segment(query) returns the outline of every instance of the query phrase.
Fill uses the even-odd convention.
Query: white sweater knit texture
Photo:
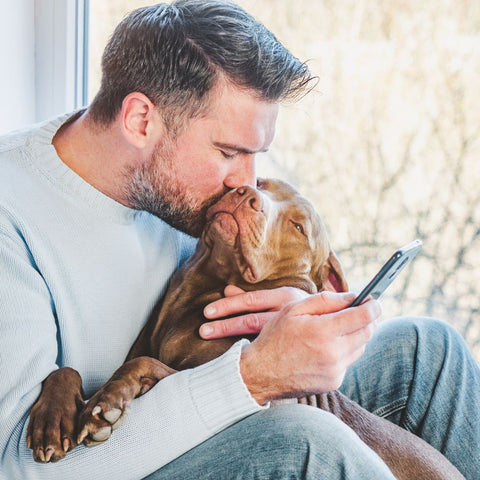
[[[92,448],[78,447],[60,462],[46,465],[35,463],[25,441],[29,412],[40,392],[42,382],[51,371],[68,365],[81,373],[86,397],[91,396],[121,364],[156,303],[164,292],[170,276],[193,250],[195,241],[169,226],[155,216],[125,207],[98,191],[65,165],[58,156],[51,142],[55,133],[68,116],[61,117],[0,138],[0,479],[16,480],[41,479],[141,479],[238,420],[261,409],[249,394],[239,374],[240,352],[246,341],[238,342],[223,356],[205,365],[170,376],[134,402],[125,422],[104,445]]]

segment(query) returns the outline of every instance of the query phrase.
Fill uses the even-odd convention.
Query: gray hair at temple
[[[93,119],[99,124],[108,125],[114,120],[121,108],[123,100],[129,93],[138,92],[145,94],[162,113],[167,124],[173,128],[180,118],[190,118],[200,115],[208,106],[208,95],[221,77],[237,86],[249,90],[263,100],[275,102],[300,97],[310,89],[314,79],[307,66],[292,55],[266,27],[236,4],[222,0],[177,0],[171,5],[162,3],[135,10],[118,25],[106,46],[102,59],[102,80],[100,89],[93,101],[90,110]]]

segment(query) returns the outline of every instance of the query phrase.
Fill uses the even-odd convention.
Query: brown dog
[[[148,322],[130,351],[127,361],[91,399],[80,416],[79,440],[88,445],[103,443],[126,415],[126,405],[137,396],[146,392],[158,381],[176,370],[193,367],[206,362],[224,353],[238,338],[203,341],[197,331],[205,320],[202,313],[205,305],[222,297],[226,284],[233,284],[245,290],[265,289],[283,286],[293,286],[312,293],[327,289],[341,291],[348,290],[339,262],[330,248],[324,226],[311,205],[286,183],[275,180],[261,180],[257,189],[242,187],[226,194],[207,214],[208,222],[195,253],[173,277],[163,302],[159,316]],[[299,400],[317,406],[334,414],[352,428],[366,444],[380,455],[398,479],[459,479],[464,478],[447,459],[420,438],[381,418],[371,414],[336,391]],[[64,405],[73,411],[81,398],[81,379],[73,369],[61,369],[46,379],[41,396],[33,408],[28,433],[35,458],[40,461],[57,460],[65,455],[60,442],[53,452],[43,452],[42,447],[41,417],[48,414],[48,404],[60,401],[57,394],[68,392],[70,406]]]

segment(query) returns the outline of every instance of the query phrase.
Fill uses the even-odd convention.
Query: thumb
[[[355,298],[355,294],[351,292],[341,293],[328,291],[324,291],[308,297],[300,301],[291,304],[291,314],[296,315],[319,315],[337,312],[349,307]]]

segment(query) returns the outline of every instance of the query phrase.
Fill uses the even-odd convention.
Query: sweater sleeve
[[[0,479],[16,480],[61,478],[65,480],[82,478],[86,475],[93,475],[96,480],[118,478],[125,479],[141,479],[233,423],[261,409],[249,394],[241,378],[239,367],[240,352],[246,341],[239,342],[222,356],[202,366],[172,375],[160,382],[147,394],[134,401],[128,418],[104,445],[92,448],[78,447],[60,462],[46,465],[34,462],[31,451],[26,446],[26,431],[30,410],[40,392],[43,379],[55,368],[59,352],[55,312],[48,288],[28,251],[18,240],[0,231],[0,426]]]

